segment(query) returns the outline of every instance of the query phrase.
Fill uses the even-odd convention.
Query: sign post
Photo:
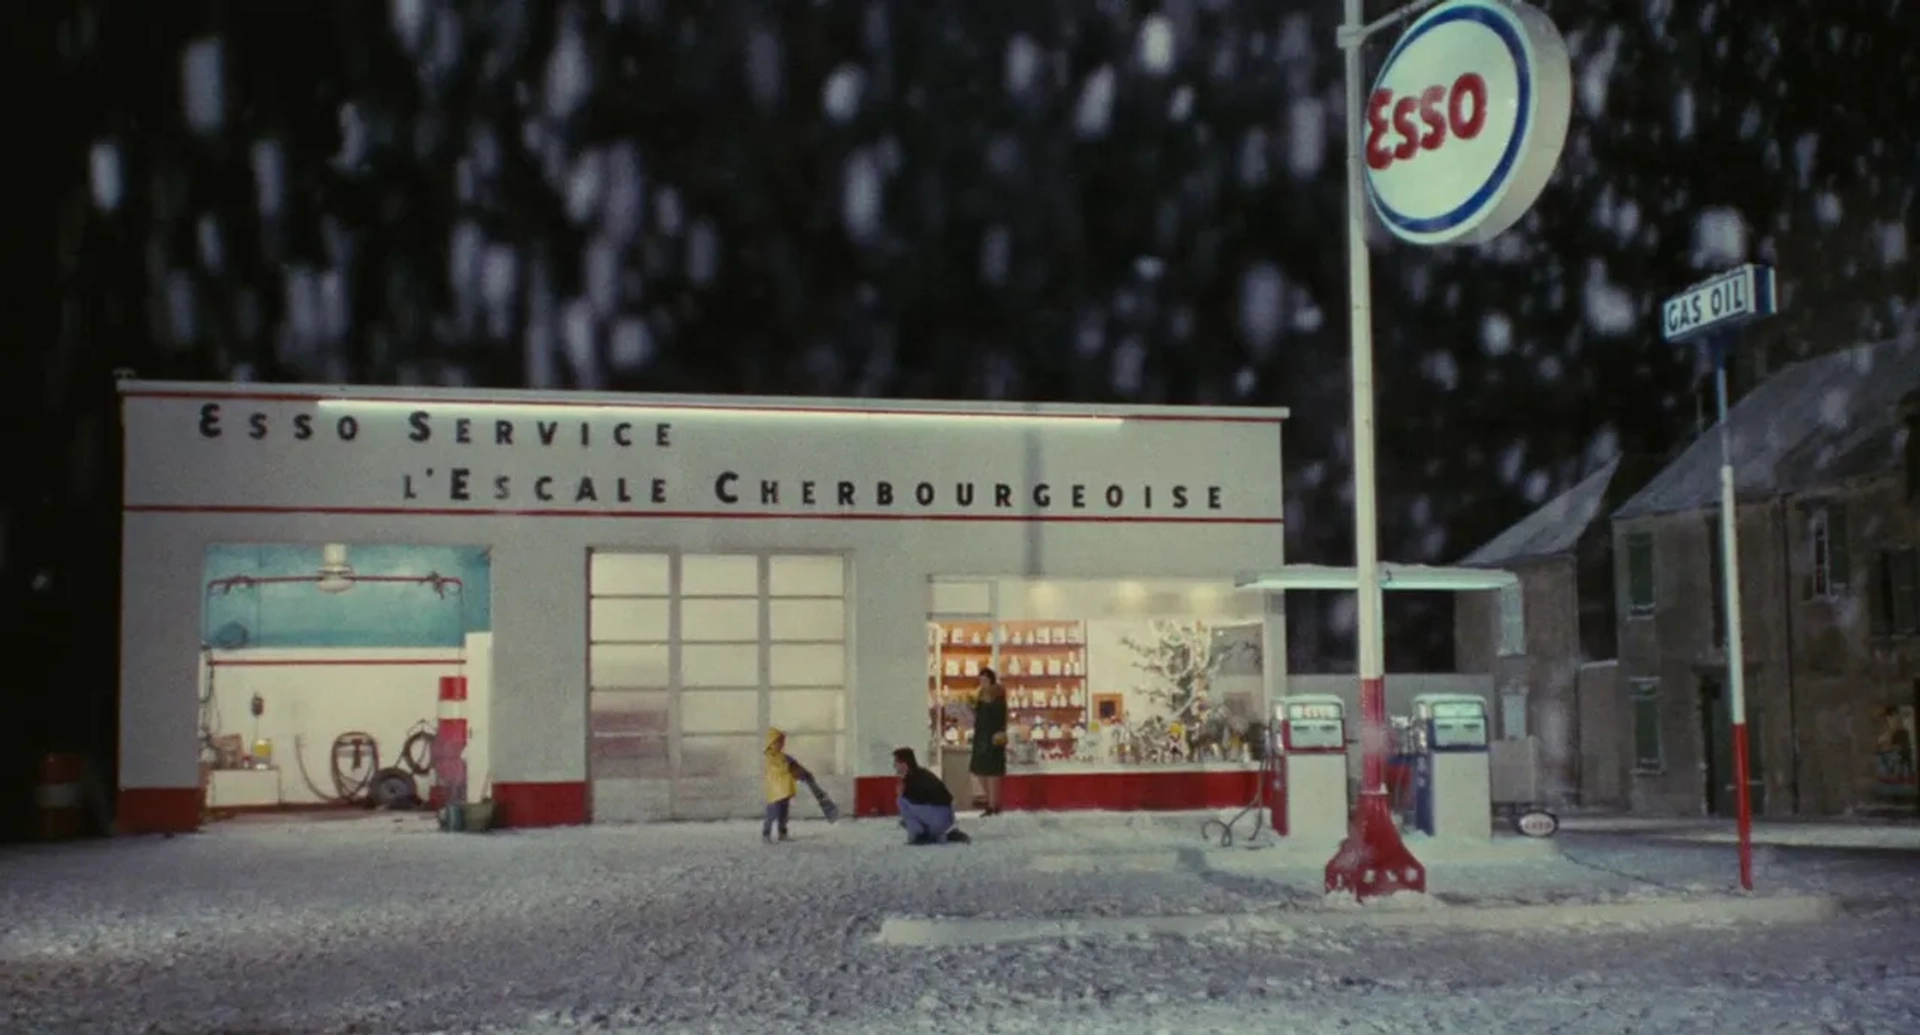
[[[1722,564],[1726,639],[1727,687],[1734,771],[1740,883],[1744,890],[1753,890],[1751,827],[1750,762],[1744,691],[1744,652],[1735,477],[1727,419],[1728,409],[1727,355],[1734,329],[1777,312],[1775,278],[1771,267],[1748,264],[1707,279],[1668,299],[1662,306],[1662,336],[1671,344],[1699,341],[1706,345],[1714,368],[1717,422],[1721,464],[1719,473]]]
[[[1572,83],[1568,51],[1550,20],[1535,8],[1507,0],[1420,0],[1371,24],[1365,21],[1363,0],[1347,0],[1337,40],[1344,53],[1347,132],[1347,246],[1349,261],[1353,460],[1362,780],[1346,838],[1325,869],[1325,890],[1366,898],[1426,889],[1426,871],[1400,838],[1385,784],[1388,726],[1384,685],[1384,619],[1378,538],[1370,260],[1366,240],[1366,201],[1392,234],[1415,246],[1482,243],[1512,227],[1541,195],[1564,146],[1571,110]],[[1363,47],[1370,36],[1415,18],[1383,63],[1370,92],[1363,92]]]

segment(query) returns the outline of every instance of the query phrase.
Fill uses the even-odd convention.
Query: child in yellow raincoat
[[[797,782],[793,774],[792,766],[785,752],[786,737],[783,731],[773,727],[767,731],[763,764],[763,786],[766,805],[763,826],[763,841],[773,843],[776,825],[780,842],[789,840],[788,825],[791,803],[797,792]]]

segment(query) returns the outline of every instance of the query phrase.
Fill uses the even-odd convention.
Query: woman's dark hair
[[[900,747],[893,750],[893,757],[896,762],[905,764],[910,767],[917,768],[917,759],[914,750],[908,747]]]
[[[995,684],[999,682],[997,674],[993,668],[989,667],[981,667],[979,671],[980,676],[985,678],[989,682]]]

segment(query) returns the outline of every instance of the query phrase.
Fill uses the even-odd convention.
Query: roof
[[[1565,492],[1551,500],[1460,561],[1464,566],[1495,566],[1523,560],[1570,553],[1603,510],[1609,488],[1620,468],[1621,460],[1616,457]]]
[[[1920,335],[1912,334],[1805,360],[1783,368],[1737,402],[1726,419],[1734,461],[1736,495],[1743,498],[1764,499],[1821,489],[1858,477],[1898,469],[1901,400],[1920,387]],[[1720,458],[1719,435],[1713,432],[1699,437],[1612,515],[1619,519],[1706,509],[1718,503]]]
[[[522,390],[465,388],[153,381],[122,379],[117,386],[125,398],[232,399],[237,401],[379,405],[561,406],[603,410],[650,409],[728,411],[772,411],[788,414],[983,417],[1022,419],[1081,419],[1271,423],[1283,421],[1290,415],[1283,407],[1170,406],[1125,403],[1107,404],[909,400],[809,397],[692,395],[554,390]]]

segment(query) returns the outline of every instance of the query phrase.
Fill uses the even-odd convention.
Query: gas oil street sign
[[[1362,129],[1367,189],[1375,212],[1393,235],[1418,246],[1486,242],[1513,226],[1541,196],[1563,150],[1570,120],[1572,90],[1569,54],[1554,24],[1536,8],[1505,0],[1450,0],[1423,14],[1399,39],[1380,70],[1366,104]]]
[[[1777,313],[1777,297],[1773,270],[1765,265],[1747,264],[1707,279],[1668,299],[1662,309],[1663,338],[1670,343],[1679,343],[1711,331],[1728,329]]]

